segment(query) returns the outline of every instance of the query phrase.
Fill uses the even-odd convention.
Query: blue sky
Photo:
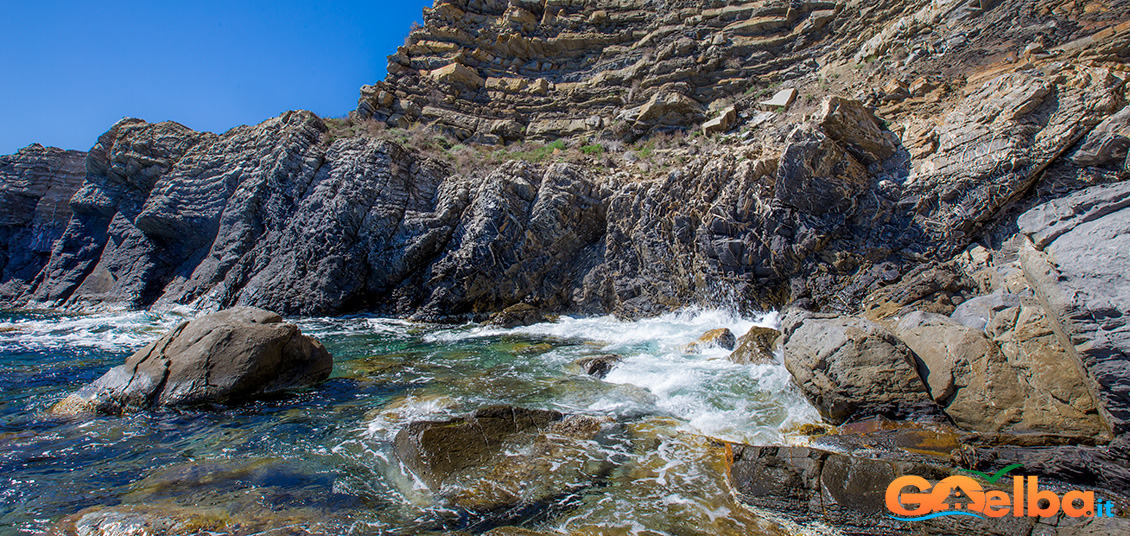
[[[359,86],[385,78],[386,57],[402,44],[412,22],[422,20],[422,8],[431,5],[431,0],[371,1],[228,1],[196,0],[188,2],[134,1],[69,2],[36,0],[6,2],[0,21],[0,154],[9,154],[34,142],[71,149],[89,150],[101,133],[122,117],[137,117],[150,121],[174,120],[194,129],[220,132],[241,124],[253,124],[291,109],[307,109],[328,117],[342,116],[355,107]]]

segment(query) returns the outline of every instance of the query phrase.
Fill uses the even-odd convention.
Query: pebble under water
[[[781,364],[735,365],[720,348],[687,355],[680,349],[707,330],[726,326],[739,336],[755,325],[775,325],[775,313],[746,319],[721,310],[689,310],[629,323],[609,317],[571,318],[516,329],[428,325],[375,317],[294,318],[304,332],[321,340],[336,358],[333,377],[316,388],[242,406],[160,410],[123,416],[56,417],[48,408],[187,317],[177,312],[137,312],[78,316],[47,313],[5,314],[0,321],[0,534],[42,534],[80,513],[103,512],[121,516],[121,529],[131,528],[128,512],[182,520],[181,530],[246,534],[437,534],[457,529],[476,535],[503,524],[566,534],[773,534],[784,520],[736,504],[726,480],[725,440],[763,445],[788,443],[791,429],[820,419],[791,383]],[[616,419],[597,439],[545,456],[520,445],[502,454],[515,460],[484,480],[458,483],[466,488],[434,495],[396,460],[391,440],[408,421],[448,419],[494,403]],[[522,463],[550,463],[549,476],[519,487],[552,490],[537,501],[491,512],[464,509],[453,496],[477,498],[497,492],[491,479],[521,478]],[[625,360],[602,381],[586,376],[572,363],[581,357],[617,353]],[[579,464],[578,474],[598,475],[584,482],[556,482],[556,465]]]

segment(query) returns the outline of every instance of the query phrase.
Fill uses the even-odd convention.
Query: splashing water
[[[88,508],[123,503],[168,514],[190,507],[197,519],[226,515],[237,506],[249,525],[270,528],[284,525],[308,532],[335,534],[415,534],[455,527],[481,533],[487,526],[471,524],[400,465],[391,449],[396,433],[411,421],[449,418],[495,403],[614,418],[619,428],[606,443],[588,445],[592,455],[617,461],[600,484],[531,515],[507,521],[538,530],[606,533],[739,534],[765,532],[768,521],[734,502],[725,480],[725,441],[783,445],[787,429],[819,418],[793,386],[782,364],[737,365],[718,347],[687,355],[682,348],[710,329],[726,327],[739,336],[755,325],[776,327],[776,313],[749,318],[718,310],[688,310],[633,322],[608,317],[570,318],[508,330],[474,325],[434,326],[368,316],[298,319],[301,330],[322,340],[335,356],[335,373],[324,385],[284,398],[237,407],[161,410],[120,417],[57,418],[46,412],[52,404],[187,318],[177,312],[63,316],[44,313],[0,316],[0,490],[0,532],[43,533],[64,517]],[[573,363],[579,358],[612,353],[623,359],[602,381],[586,376]]]

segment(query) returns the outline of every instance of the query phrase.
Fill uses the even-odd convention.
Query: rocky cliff
[[[326,315],[362,311],[440,321],[474,318],[520,303],[550,311],[639,317],[697,304],[765,310],[795,305],[782,326],[785,362],[801,389],[830,422],[929,416],[960,428],[964,464],[985,469],[1016,459],[1038,474],[1126,493],[1126,432],[1130,426],[1130,293],[1126,281],[1130,204],[1130,108],[1127,104],[1130,2],[1030,0],[736,3],[644,0],[439,0],[390,60],[387,79],[362,89],[357,110],[340,120],[298,111],[220,134],[194,132],[179,124],[123,119],[84,155],[34,146],[0,160],[0,305],[67,309],[258,306],[285,314]]]

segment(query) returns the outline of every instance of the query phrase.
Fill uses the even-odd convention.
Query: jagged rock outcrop
[[[36,144],[22,149],[14,155],[0,156],[0,295],[17,295],[25,291],[27,285],[46,264],[56,241],[61,237],[71,218],[70,199],[83,182],[85,153],[44,147]]]

